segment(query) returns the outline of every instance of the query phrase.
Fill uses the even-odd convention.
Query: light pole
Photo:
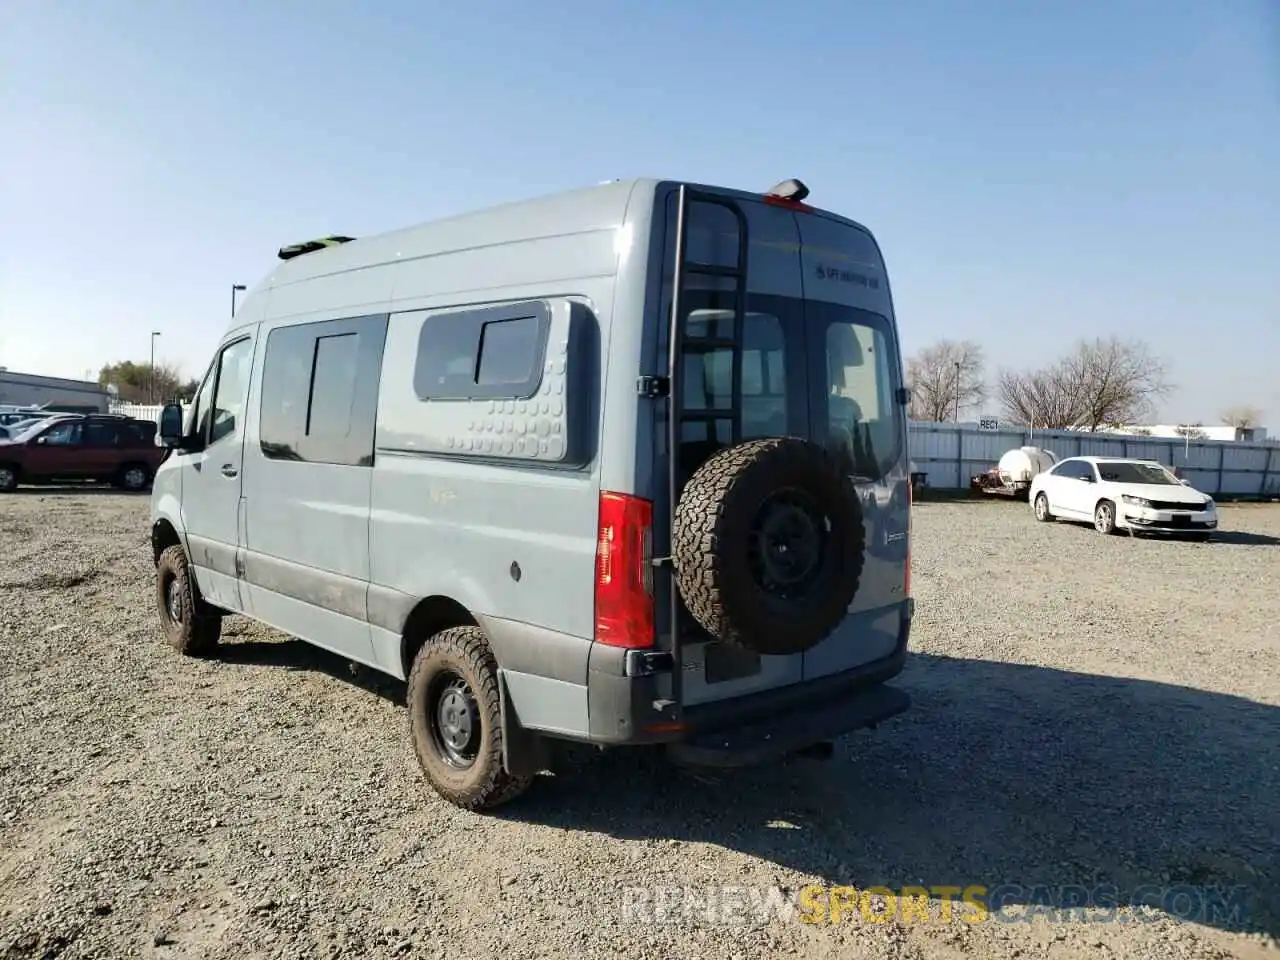
[[[150,339],[150,363],[148,373],[148,399],[149,404],[154,404],[155,369],[155,339],[162,334],[158,331],[152,331]]]
[[[242,284],[233,284],[231,288],[231,316],[234,317],[236,308],[236,296],[237,292],[242,292],[246,290],[246,286]]]
[[[960,385],[960,379],[961,365],[959,361],[954,364],[955,370],[955,421],[958,425],[959,419],[960,397],[961,388]]]

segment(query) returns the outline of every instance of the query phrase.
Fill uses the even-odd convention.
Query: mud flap
[[[498,678],[500,693],[500,713],[503,736],[503,754],[502,759],[504,770],[512,776],[534,775],[550,767],[550,753],[546,739],[541,735],[522,726],[510,696],[503,671],[498,669]]]

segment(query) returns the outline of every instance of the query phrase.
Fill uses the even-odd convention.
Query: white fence
[[[157,422],[164,405],[118,404],[112,404],[109,412],[126,415],[125,416]],[[189,408],[189,404],[182,404],[184,412]]]
[[[993,430],[978,430],[974,425],[912,421],[910,425],[910,449],[917,471],[927,474],[927,486],[942,489],[966,489],[972,476],[992,468],[1004,452],[1025,445],[1034,445],[1053,452],[1059,459],[1079,455],[1130,457],[1156,460],[1174,469],[1198,489],[1213,494],[1244,496],[1280,496],[1280,444],[1155,438],[1074,431],[1027,431],[1021,428],[1003,427]]]
[[[944,490],[966,489],[972,476],[990,469],[1009,449],[1032,444],[1052,451],[1059,458],[1080,455],[1133,457],[1157,460],[1169,467],[1176,467],[1196,488],[1212,494],[1273,497],[1280,496],[1280,443],[1253,444],[1230,441],[1191,441],[1071,431],[1027,431],[1020,428],[977,430],[976,425],[911,421],[909,426],[910,454],[916,470],[927,475],[927,486]],[[158,420],[162,406],[120,404],[111,410],[141,419]]]

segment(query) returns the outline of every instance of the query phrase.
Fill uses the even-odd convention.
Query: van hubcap
[[[132,488],[140,488],[145,482],[145,475],[141,469],[133,468],[126,472],[124,478],[126,486]]]
[[[463,768],[472,766],[476,759],[481,726],[478,706],[469,686],[463,678],[455,674],[450,673],[441,677],[433,711],[436,731],[436,741],[442,757],[450,765]]]
[[[5,488],[13,484],[14,477],[13,471],[8,468],[0,468],[0,489]]]
[[[174,623],[182,623],[182,600],[177,578],[171,578],[167,584],[165,593],[166,601],[166,610],[169,617]]]

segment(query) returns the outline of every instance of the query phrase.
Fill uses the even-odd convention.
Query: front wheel
[[[491,809],[515,798],[530,786],[534,777],[509,775],[503,764],[503,734],[497,664],[483,632],[475,626],[449,628],[434,635],[419,649],[410,672],[407,694],[412,741],[419,763],[435,793],[454,805],[467,810]]]
[[[156,599],[163,630],[168,643],[181,653],[194,656],[205,656],[215,651],[220,641],[221,618],[216,610],[204,602],[192,577],[184,550],[179,544],[165,548],[158,559],[156,574]]]
[[[1037,495],[1034,502],[1034,514],[1036,519],[1041,522],[1048,522],[1052,520],[1053,516],[1050,510],[1046,494],[1042,492]]]
[[[1116,533],[1116,521],[1115,506],[1111,501],[1103,500],[1096,505],[1094,515],[1094,527],[1100,533],[1107,535]]]
[[[18,485],[18,475],[17,468],[7,464],[0,464],[0,492],[11,492],[17,489]]]

